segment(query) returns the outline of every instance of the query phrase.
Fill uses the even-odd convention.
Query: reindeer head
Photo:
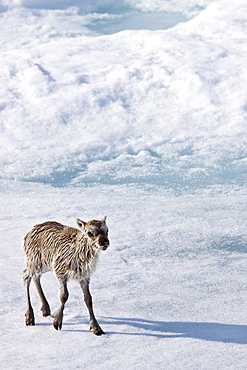
[[[110,244],[108,238],[108,228],[106,224],[106,215],[101,221],[97,220],[92,220],[88,222],[85,222],[79,219],[77,219],[77,225],[81,228],[88,238],[89,238],[99,246],[102,250],[106,250]]]

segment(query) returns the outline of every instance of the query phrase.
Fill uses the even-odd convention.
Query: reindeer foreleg
[[[92,297],[90,293],[89,286],[89,279],[85,279],[85,280],[80,281],[80,285],[83,291],[84,295],[84,300],[88,309],[90,317],[90,330],[93,330],[93,333],[98,336],[105,334],[99,325],[95,317],[93,310]]]

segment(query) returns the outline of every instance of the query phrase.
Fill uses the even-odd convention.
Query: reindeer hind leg
[[[48,301],[47,301],[42,288],[40,281],[41,275],[39,274],[37,274],[33,276],[33,279],[41,301],[42,307],[41,305],[41,310],[44,317],[51,315],[50,307]]]
[[[65,304],[68,299],[69,294],[67,288],[67,278],[65,277],[58,277],[58,280],[60,284],[60,306],[56,313],[55,312],[53,324],[55,329],[57,330],[61,330],[62,329],[63,313],[65,306]]]
[[[26,297],[27,306],[27,310],[25,314],[25,318],[26,324],[27,326],[31,326],[35,325],[35,321],[33,309],[31,304],[30,293],[30,284],[32,279],[32,275],[30,273],[26,268],[23,272],[23,276],[24,286]]]

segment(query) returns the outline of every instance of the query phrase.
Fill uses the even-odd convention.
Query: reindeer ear
[[[106,220],[107,216],[104,216],[102,220],[103,223],[106,223]]]
[[[77,225],[84,230],[86,224],[87,223],[83,221],[78,218],[77,218],[76,222],[77,220]]]

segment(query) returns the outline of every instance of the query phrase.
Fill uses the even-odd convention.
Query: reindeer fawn
[[[64,307],[69,295],[67,288],[67,283],[70,278],[78,280],[84,294],[84,299],[89,312],[90,320],[90,330],[92,329],[94,334],[99,335],[104,334],[94,315],[92,303],[92,299],[89,288],[90,274],[94,268],[98,258],[99,251],[107,249],[109,245],[108,234],[108,229],[106,225],[106,216],[101,221],[97,220],[92,220],[86,223],[77,218],[77,224],[80,230],[51,221],[36,225],[24,238],[24,250],[27,268],[23,272],[23,277],[27,302],[26,321],[26,325],[35,325],[35,320],[30,298],[30,282],[33,279],[42,303],[41,309],[43,316],[47,316],[51,314],[50,308],[42,289],[40,281],[41,274],[52,270],[59,281],[60,287],[60,306],[54,316],[53,324],[56,330],[61,329],[62,325]]]

